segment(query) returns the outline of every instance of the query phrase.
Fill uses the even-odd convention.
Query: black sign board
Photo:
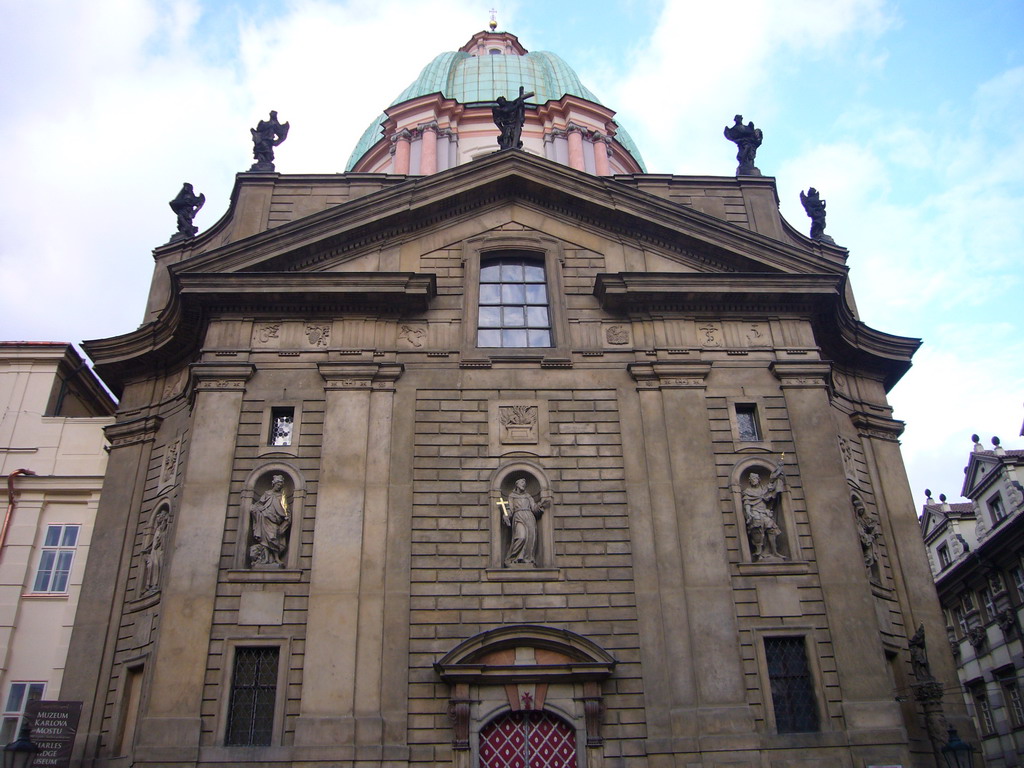
[[[26,719],[31,725],[31,740],[40,747],[33,764],[34,768],[69,768],[71,756],[82,708],[82,701],[50,701],[38,700],[29,702],[26,707]]]

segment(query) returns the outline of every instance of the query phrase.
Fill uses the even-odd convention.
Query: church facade
[[[969,722],[958,697],[924,706],[914,692],[955,684],[953,661],[935,642],[926,677],[907,650],[917,626],[939,641],[945,634],[917,524],[886,393],[907,369],[918,341],[875,331],[857,318],[843,248],[799,234],[780,217],[774,179],[760,176],[686,177],[647,174],[632,142],[562,61],[529,53],[508,33],[485,32],[435,61],[371,128],[344,174],[289,176],[262,170],[239,174],[227,214],[208,231],[158,248],[146,323],[136,332],[85,344],[101,375],[121,400],[61,698],[84,701],[75,761],[84,766],[300,765],[305,766],[933,766],[940,712],[966,736]],[[494,98],[524,89],[523,147],[495,152]]]

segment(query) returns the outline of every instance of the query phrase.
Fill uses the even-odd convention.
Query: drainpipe
[[[7,479],[8,501],[7,510],[0,533],[0,554],[2,554],[3,547],[5,543],[8,529],[16,504],[14,494],[14,478],[19,475],[26,476],[36,476],[35,472],[28,469],[17,469],[9,474]]]

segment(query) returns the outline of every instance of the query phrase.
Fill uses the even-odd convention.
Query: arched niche
[[[774,464],[766,456],[755,456],[740,461],[734,466],[731,476],[731,488],[734,501],[741,550],[745,563],[775,563],[801,560],[787,479],[784,465]]]
[[[549,713],[567,723],[574,731],[578,767],[599,763],[603,752],[601,725],[603,708],[602,682],[614,673],[616,661],[607,651],[588,639],[570,631],[535,625],[513,625],[480,633],[460,643],[434,665],[438,675],[451,689],[449,712],[453,726],[454,764],[459,768],[480,765],[481,734],[488,724],[515,713]]]
[[[160,591],[162,582],[169,534],[173,518],[172,504],[169,498],[164,497],[157,500],[149,517],[145,532],[141,554],[141,570],[138,585],[138,598],[154,595]]]
[[[554,503],[547,475],[537,463],[523,459],[516,459],[505,463],[493,473],[489,486],[489,515],[492,541],[490,568],[512,571],[534,571],[554,568],[553,525]],[[533,537],[528,537],[525,546],[516,532],[532,522],[535,527]],[[521,493],[528,495],[528,501]]]
[[[297,467],[288,462],[277,461],[261,464],[247,476],[241,496],[241,514],[236,556],[236,567],[240,569],[259,570],[273,570],[294,569],[298,568],[299,546],[303,506],[306,490],[304,477]],[[275,480],[281,477],[280,490],[276,486]]]
[[[853,490],[850,496],[854,519],[864,559],[865,568],[869,578],[874,583],[882,585],[882,571],[881,567],[882,551],[882,530],[878,515],[873,509],[868,506],[859,492]]]

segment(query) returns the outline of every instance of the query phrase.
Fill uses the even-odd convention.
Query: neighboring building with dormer
[[[985,450],[975,434],[961,494],[972,501],[950,504],[943,494],[937,504],[929,494],[920,520],[939,596],[947,621],[947,630],[966,699],[973,712],[988,766],[1018,766],[1024,762],[1024,695],[1021,690],[1021,676],[1024,671],[1024,640],[1021,632],[1024,603],[1024,501],[1021,482],[1024,477],[1024,450],[1006,450],[995,437],[992,450]]]
[[[0,745],[13,741],[26,705],[31,699],[58,698],[107,459],[103,429],[113,423],[115,403],[71,344],[51,342],[0,342],[0,472],[6,479],[7,520],[0,531],[0,705]]]

